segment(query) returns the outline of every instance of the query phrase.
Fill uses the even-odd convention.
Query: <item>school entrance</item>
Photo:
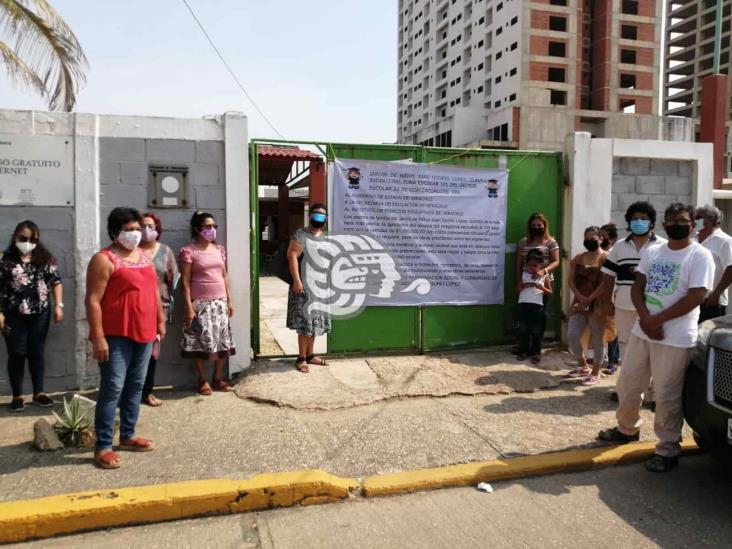
[[[332,191],[328,168],[338,158],[442,164],[468,168],[507,169],[508,175],[504,288],[504,302],[500,305],[367,306],[358,316],[346,319],[332,318],[332,332],[326,337],[316,339],[316,352],[337,355],[388,353],[419,353],[442,350],[475,348],[512,343],[515,339],[515,262],[516,244],[527,232],[527,218],[537,210],[548,216],[553,234],[561,232],[563,194],[562,153],[525,151],[426,147],[410,145],[378,145],[283,141],[255,139],[249,145],[250,175],[250,195],[252,211],[251,254],[252,345],[255,357],[296,356],[296,334],[285,327],[287,295],[287,286],[272,274],[271,261],[279,247],[285,245],[295,230],[306,225],[310,203],[323,202],[332,205]],[[555,291],[548,308],[547,337],[559,333],[561,324],[561,291]]]

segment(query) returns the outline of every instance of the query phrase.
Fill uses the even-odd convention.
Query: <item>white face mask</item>
[[[16,242],[16,246],[20,252],[21,254],[25,255],[29,254],[36,248],[36,244],[29,242]]]
[[[133,230],[131,231],[121,231],[117,238],[117,242],[121,245],[127,249],[131,251],[135,249],[140,243],[142,234],[140,230]]]

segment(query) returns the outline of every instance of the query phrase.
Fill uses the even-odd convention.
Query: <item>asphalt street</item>
[[[490,547],[494,548],[539,547],[676,548],[730,547],[732,538],[732,474],[709,456],[685,457],[677,471],[664,475],[647,473],[640,464],[582,473],[567,474],[495,483],[493,493],[485,493],[469,487],[366,500],[358,498],[343,503],[283,509],[232,516],[214,517],[89,533],[33,542],[13,547],[81,548],[123,544],[140,548],[183,547],[251,548],[389,548],[393,547],[452,548]]]

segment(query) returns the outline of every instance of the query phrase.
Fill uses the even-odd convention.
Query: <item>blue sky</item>
[[[289,139],[314,139],[366,143],[394,142],[396,135],[396,82],[397,2],[393,0],[319,0],[311,3],[298,0],[188,0],[244,86],[279,131]],[[80,94],[76,110],[82,112],[167,116],[196,118],[229,110],[247,112],[251,137],[276,137],[254,110],[220,62],[180,0],[94,0],[52,0],[54,5],[78,35],[90,62],[87,84]],[[0,109],[46,109],[43,101],[25,90],[12,88],[6,75],[0,68]]]

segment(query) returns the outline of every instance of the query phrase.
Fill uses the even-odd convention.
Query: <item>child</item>
[[[521,290],[518,301],[519,337],[519,351],[517,356],[519,360],[524,360],[528,354],[532,363],[537,364],[541,361],[541,344],[544,333],[544,295],[552,295],[551,277],[545,274],[540,276],[538,273],[544,268],[544,259],[542,253],[537,250],[530,250],[527,255],[524,271],[522,273]]]

